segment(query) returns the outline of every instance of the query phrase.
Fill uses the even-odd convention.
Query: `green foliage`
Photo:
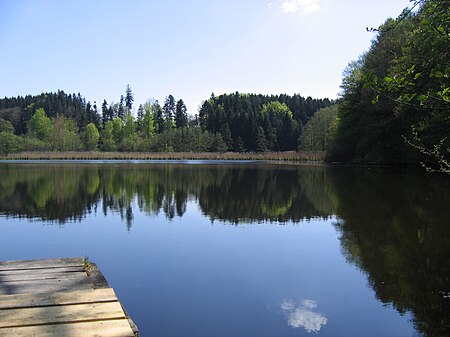
[[[213,137],[213,141],[211,145],[210,151],[215,152],[226,152],[227,150],[227,145],[224,140],[221,134],[222,133],[215,133]]]
[[[416,2],[421,5],[417,12],[406,10],[395,20],[389,19],[380,27],[369,51],[356,62],[351,63],[344,73],[342,98],[339,110],[339,124],[334,143],[331,147],[327,157],[331,161],[352,161],[394,163],[416,163],[420,161],[431,162],[441,160],[431,151],[421,151],[418,141],[427,149],[431,149],[438,145],[441,154],[447,162],[450,141],[447,137],[450,127],[450,112],[448,103],[450,70],[449,59],[450,42],[448,31],[450,20],[450,9],[448,1],[425,0]],[[411,133],[412,126],[417,133]]]
[[[404,137],[406,143],[407,143],[419,151],[423,154],[434,159],[435,161],[434,168],[427,163],[421,162],[421,165],[429,172],[440,172],[450,174],[450,160],[448,159],[450,156],[450,148],[448,147],[444,149],[446,138],[441,140],[430,148],[423,143],[414,127],[412,127],[413,138],[411,139]]]
[[[262,127],[258,127],[257,133],[256,136],[256,152],[263,152],[267,151],[268,145],[268,143],[265,136],[264,131]]]
[[[0,152],[1,154],[5,154],[17,152],[22,151],[24,148],[22,138],[10,132],[0,131]]]
[[[123,122],[121,118],[120,117],[116,117],[112,122],[112,134],[115,144],[119,144],[122,142],[124,134],[123,131]]]
[[[163,104],[162,112],[164,120],[164,130],[168,130],[172,129],[175,125],[174,119],[176,107],[175,98],[171,95],[165,98],[164,105]]]
[[[89,123],[83,132],[82,137],[84,148],[89,151],[96,150],[98,147],[99,140],[100,136],[99,132],[97,128],[93,123]]]
[[[334,105],[329,107],[323,108],[317,111],[313,117],[308,122],[305,126],[300,138],[299,151],[328,151],[332,143],[333,143],[338,123],[338,105]]]
[[[114,128],[113,121],[109,120],[106,124],[102,132],[101,142],[100,149],[103,151],[110,151],[108,152],[115,151],[117,150],[116,144],[114,140],[113,132]]]
[[[154,105],[156,104],[151,104],[147,102],[143,105],[144,115],[142,119],[141,130],[142,134],[145,139],[150,139],[155,133],[155,114],[158,108]]]
[[[0,132],[14,133],[15,131],[14,127],[11,122],[2,118],[0,118]]]
[[[95,108],[79,94],[67,94],[63,91],[58,91],[55,93],[43,93],[39,95],[31,96],[31,95],[0,99],[0,117],[8,120],[14,125],[16,133],[20,135],[27,133],[28,129],[29,120],[35,113],[40,108],[44,109],[49,118],[54,119],[58,115],[63,115],[65,118],[75,120],[77,127],[81,129],[85,127],[89,122],[93,122],[98,128],[100,121],[100,117]]]
[[[177,101],[175,114],[175,118],[174,120],[176,129],[177,128],[181,128],[187,126],[188,122],[188,118],[186,105],[182,99],[181,99]]]
[[[31,118],[28,125],[30,133],[37,138],[43,141],[50,141],[50,137],[53,130],[53,124],[50,118],[45,113],[44,109],[40,108],[40,109],[36,110],[35,114]]]
[[[131,88],[129,84],[127,84],[125,98],[125,106],[130,113],[132,109],[132,105],[134,101],[134,95],[132,92]]]
[[[88,102],[79,94],[67,95],[62,91],[34,96],[0,99],[0,129],[10,132],[15,130],[20,135],[28,128],[28,132],[24,140],[24,150],[55,150],[59,151],[89,149],[94,150],[99,147],[101,151],[215,151],[292,151],[297,149],[298,140],[303,125],[320,108],[327,106],[331,103],[328,99],[318,100],[298,95],[290,96],[286,95],[270,96],[237,93],[229,95],[213,96],[203,103],[198,116],[189,117],[183,99],[176,101],[172,95],[167,96],[162,108],[158,101],[148,102],[138,107],[136,120],[131,113],[134,96],[128,84],[124,95],[121,95],[119,102],[108,104],[104,99],[101,108],[101,117],[97,111],[97,106]],[[97,134],[92,126],[98,131],[98,142]]]
[[[214,134],[220,132],[227,145],[227,149],[254,151],[265,149],[272,151],[281,151],[296,150],[298,146],[298,141],[303,125],[319,109],[331,104],[330,100],[316,100],[309,97],[305,99],[299,95],[290,96],[286,95],[270,96],[234,93],[221,95],[217,97],[213,95],[203,103],[199,111],[199,121],[201,128]]]
[[[70,119],[66,119],[63,115],[58,115],[53,122],[52,137],[51,145],[53,150],[61,151],[65,151],[69,150],[73,151],[76,150],[80,150],[82,146],[80,138],[77,131],[76,122]]]

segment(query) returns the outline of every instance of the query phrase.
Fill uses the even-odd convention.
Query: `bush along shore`
[[[193,152],[112,152],[90,151],[32,151],[26,152],[11,153],[0,157],[3,160],[253,160],[272,161],[295,162],[307,163],[308,162],[320,163],[324,161],[325,156],[325,152],[298,152],[294,151],[276,152],[263,152],[257,153],[247,152],[243,153],[237,152],[203,152],[199,153]]]

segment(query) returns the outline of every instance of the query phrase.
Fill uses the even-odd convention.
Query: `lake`
[[[450,184],[448,177],[404,169],[335,167],[315,167],[247,162],[47,162],[0,162],[0,260],[85,256],[98,265],[130,315],[138,326],[142,336],[384,336],[446,336],[450,330],[450,224],[449,220]]]

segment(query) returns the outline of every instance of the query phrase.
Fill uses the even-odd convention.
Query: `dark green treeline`
[[[192,152],[258,151],[256,152],[294,150],[298,148],[301,132],[305,123],[318,109],[328,106],[332,103],[327,99],[318,100],[297,95],[291,96],[286,95],[272,96],[235,94],[212,97],[203,103],[198,115],[188,116],[186,105],[182,99],[177,100],[171,95],[167,96],[162,105],[157,101],[149,101],[137,107],[136,116],[132,114],[134,99],[133,92],[128,84],[125,93],[120,98],[118,103],[108,103],[104,101],[99,109],[96,103],[92,104],[79,94],[67,94],[61,91],[33,96],[0,99],[0,153],[41,150],[64,151],[74,151],[83,150],[169,152],[175,151]]]
[[[251,94],[241,94],[237,92],[233,94],[226,94],[216,97],[212,95],[210,99],[204,102],[199,111],[199,121],[202,129],[221,136],[228,150],[233,150],[237,152],[248,151],[281,151],[298,150],[299,140],[303,127],[316,111],[333,103],[327,99],[313,99],[309,97],[305,98],[297,94],[292,96],[284,95],[271,96]]]
[[[9,122],[13,125],[15,134],[20,135],[26,134],[28,130],[28,123],[37,110],[43,108],[48,117],[54,119],[58,115],[62,115],[75,121],[78,128],[83,128],[88,124],[92,122],[99,128],[101,119],[95,103],[93,104],[85,99],[80,93],[76,94],[66,94],[63,90],[56,93],[44,93],[34,96],[31,95],[0,99],[0,118]]]

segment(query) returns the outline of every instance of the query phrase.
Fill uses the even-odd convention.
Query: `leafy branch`
[[[418,134],[418,132],[414,126],[412,126],[412,132],[413,138],[409,139],[403,135],[402,136],[405,142],[416,149],[421,153],[425,155],[433,158],[437,161],[438,169],[434,169],[425,163],[424,162],[420,162],[423,167],[429,172],[440,172],[450,174],[450,160],[446,158],[445,153],[450,156],[450,148],[443,150],[444,143],[446,140],[446,138],[442,139],[436,144],[434,144],[432,148],[427,147],[422,141]]]

